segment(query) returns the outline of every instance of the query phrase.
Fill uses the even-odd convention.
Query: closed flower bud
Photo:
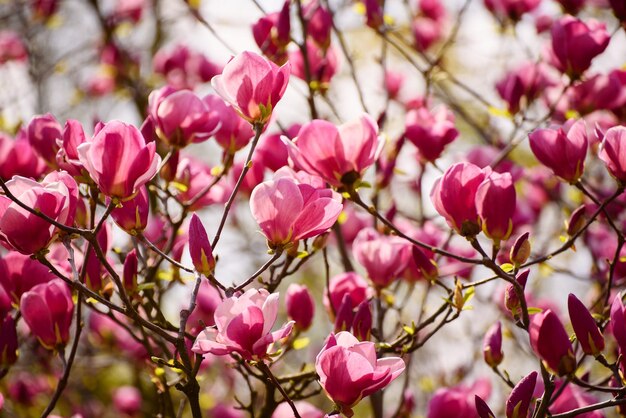
[[[567,223],[567,234],[571,237],[575,235],[583,228],[587,221],[586,216],[586,209],[587,209],[586,205],[582,205],[572,212],[569,219]]]
[[[529,329],[530,343],[533,350],[544,362],[550,370],[561,376],[570,374],[575,371],[576,365],[576,361],[568,334],[556,314],[549,309],[533,316],[531,320]]]
[[[428,257],[422,249],[415,245],[411,245],[411,252],[412,258],[411,260],[414,264],[419,270],[425,279],[429,281],[434,281],[439,277],[439,273],[437,264],[434,259]]]
[[[617,295],[614,299],[611,306],[610,317],[611,330],[615,339],[617,342],[621,352],[626,352],[626,310],[623,304],[621,299],[621,295]]]
[[[192,216],[189,226],[189,250],[194,267],[197,271],[207,277],[212,275],[215,268],[216,262],[212,252],[212,248],[205,229],[198,216],[194,213]]]
[[[475,400],[476,414],[477,412],[479,418],[496,418],[494,413],[491,410],[487,404],[482,398],[477,395],[475,395]]]
[[[126,255],[123,267],[123,279],[124,289],[131,294],[137,291],[138,260],[136,250],[134,249]]]
[[[20,310],[24,319],[28,325],[32,334],[34,334],[45,348],[50,350],[67,344],[70,336],[70,328],[74,307],[70,290],[62,279],[54,279],[49,282],[38,285],[22,295],[20,303]]]
[[[335,332],[346,331],[351,329],[353,322],[353,310],[351,296],[347,293],[343,295],[343,299],[336,312],[335,327]]]
[[[527,417],[534,391],[538,372],[534,371],[528,375],[521,379],[511,392],[506,402],[506,418],[525,418]]]
[[[491,326],[484,337],[483,346],[483,353],[485,362],[492,368],[496,367],[503,361],[502,342],[502,333],[500,320]]]
[[[499,173],[493,172],[480,184],[476,191],[476,207],[478,214],[481,219],[483,232],[499,246],[501,240],[507,240],[511,233],[513,228],[513,217],[515,213],[516,205],[516,194],[512,178],[510,173]]]
[[[356,314],[354,316],[352,326],[352,332],[356,338],[360,341],[365,341],[369,340],[371,332],[372,324],[372,313],[370,305],[368,301],[363,301],[358,307]]]
[[[604,338],[591,314],[582,302],[572,294],[570,292],[568,299],[568,309],[571,322],[577,338],[584,353],[595,356],[599,355],[603,350],[605,345]]]
[[[519,298],[513,285],[507,285],[505,290],[504,303],[506,307],[511,313],[515,317],[521,316],[520,307],[521,307]],[[516,278],[517,282],[521,285],[522,289],[525,289],[526,284],[530,270],[526,270],[518,274]]]
[[[62,127],[52,114],[48,113],[46,114],[33,117],[29,123],[27,129],[27,135],[30,144],[45,161],[52,167],[56,167],[56,155],[59,148],[58,142],[62,141]]]
[[[111,216],[119,227],[131,235],[135,236],[146,228],[149,214],[149,203],[148,192],[145,187],[141,187],[135,197],[122,203],[122,207],[117,207],[112,211]]]
[[[18,340],[15,321],[11,315],[6,315],[0,323],[0,367],[4,368],[13,364],[17,361]]]
[[[531,249],[529,238],[529,232],[525,232],[517,238],[510,250],[510,261],[517,267],[525,263],[528,259],[530,255]]]
[[[287,313],[290,318],[295,321],[295,327],[300,330],[307,330],[311,325],[315,311],[315,304],[311,294],[307,287],[305,286],[293,283],[288,287],[286,295],[286,303]]]
[[[552,170],[555,174],[571,184],[576,183],[583,173],[585,160],[587,153],[588,142],[585,124],[582,119],[574,123],[568,122],[562,127],[556,129],[552,128],[540,129],[534,131],[529,134],[530,146],[533,153],[540,162]]]

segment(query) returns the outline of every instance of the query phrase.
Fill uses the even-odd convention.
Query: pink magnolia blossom
[[[323,94],[329,89],[331,80],[339,72],[339,62],[338,53],[332,45],[326,49],[319,47],[313,41],[307,41],[307,56],[309,64],[311,84],[314,89],[318,90]],[[302,53],[298,48],[289,53],[289,61],[292,67],[292,75],[306,81],[307,79],[305,67],[305,62]]]
[[[577,121],[571,120],[562,127],[558,128],[537,129],[529,134],[530,146],[533,153],[540,162],[552,170],[554,174],[571,183],[575,183],[581,177],[583,173],[588,144],[587,135],[584,121],[582,119]]]
[[[491,385],[488,379],[480,379],[470,386],[463,384],[448,388],[441,388],[436,391],[428,404],[427,418],[471,417],[476,417],[475,400],[475,395],[487,400],[491,393]]]
[[[245,119],[253,124],[265,124],[269,119],[275,106],[282,97],[287,87],[291,68],[289,62],[281,67],[252,52],[245,51],[232,59],[224,68],[222,74],[214,77],[211,83],[217,94],[228,103]]]
[[[214,134],[217,143],[228,153],[233,154],[247,145],[254,136],[254,132],[250,124],[240,117],[231,105],[227,104],[217,96],[213,95],[207,95],[203,100],[209,109],[213,112],[218,115],[220,124]]]
[[[74,304],[70,290],[62,279],[53,279],[47,283],[39,284],[23,294],[20,303],[20,310],[31,331],[45,348],[52,349],[65,345],[69,341]]]
[[[518,382],[511,392],[506,402],[506,418],[527,418],[535,388],[537,377],[537,372],[533,371]]]
[[[482,169],[470,163],[458,163],[453,165],[445,171],[443,177],[436,182],[431,192],[431,199],[438,213],[445,218],[448,225],[458,233],[464,236],[473,236],[478,234],[480,230],[480,221],[476,206],[476,194],[479,186],[490,173],[490,168]]]
[[[71,191],[62,178],[54,179],[52,175],[48,175],[41,184],[32,180],[16,176],[5,184],[16,198],[23,203],[62,224],[71,226],[75,215],[78,190],[75,181]],[[21,253],[29,255],[48,247],[55,237],[57,232],[57,227],[36,215],[24,209],[4,195],[0,195],[0,238]],[[68,184],[74,181],[69,177]]]
[[[419,51],[426,51],[433,45],[441,40],[444,34],[444,19],[433,19],[426,16],[418,16],[411,22],[411,27],[415,44],[415,48]]]
[[[561,381],[557,381],[555,390],[561,394],[552,402],[551,402],[549,410],[551,414],[565,413],[595,404],[600,400],[591,394],[574,385],[566,384]],[[605,418],[605,414],[600,410],[595,410],[584,413],[575,414],[577,418]],[[562,388],[563,384],[566,387]]]
[[[318,175],[334,187],[353,186],[361,177],[367,168],[374,163],[382,147],[382,142],[378,138],[378,128],[376,123],[369,115],[364,115],[360,119],[351,121],[338,127],[329,122],[321,120],[315,120],[303,126],[294,141],[285,141],[289,148],[289,154],[295,165],[312,174]]]
[[[5,30],[0,32],[0,65],[10,61],[26,61],[29,56],[22,40],[16,32]]]
[[[135,386],[122,386],[115,389],[112,399],[114,409],[118,412],[132,417],[137,416],[141,412],[142,398],[141,392]]]
[[[320,384],[329,398],[340,408],[341,413],[349,417],[353,416],[352,408],[364,398],[386,387],[404,371],[406,363],[399,357],[390,357],[377,359],[375,345],[371,342],[360,342],[351,334],[345,331],[335,334],[331,333],[322,349],[315,359],[316,370],[320,379]]]
[[[149,214],[149,197],[146,187],[140,187],[135,197],[121,203],[122,207],[117,207],[112,211],[111,216],[117,225],[126,232],[134,236],[143,231],[147,226]]]
[[[605,134],[598,153],[599,158],[604,162],[612,176],[621,182],[626,182],[626,127],[622,126],[616,126],[609,129]]]
[[[56,156],[57,163],[60,168],[66,171],[74,177],[78,177],[82,175],[83,166],[79,159],[78,150],[78,146],[88,141],[82,126],[79,121],[68,119],[65,124],[62,137],[63,138],[58,141],[59,149]]]
[[[594,318],[584,304],[574,295],[570,293],[568,297],[568,310],[571,322],[578,341],[584,353],[595,356],[601,353],[604,349],[605,343],[604,338],[596,323]]]
[[[62,127],[52,114],[48,113],[46,114],[33,117],[29,123],[27,129],[27,136],[30,144],[47,163],[53,167],[56,167],[56,157],[59,147],[58,143],[62,138]]]
[[[419,154],[421,160],[430,162],[434,161],[440,157],[446,145],[453,141],[458,137],[459,133],[454,124],[454,115],[447,108],[443,106],[431,111],[423,107],[418,109],[411,110],[407,113],[405,121],[405,136],[417,147]]]
[[[217,64],[204,55],[188,48],[187,46],[178,44],[172,47],[164,48],[160,49],[155,55],[153,61],[153,66],[156,73],[164,75],[168,84],[176,89],[193,89],[196,85],[210,81],[212,77],[218,75],[222,70],[221,66]]]
[[[496,18],[502,22],[509,20],[513,22],[519,21],[524,14],[532,11],[538,7],[542,0],[484,0],[485,6]]]
[[[56,277],[46,266],[28,256],[15,251],[12,251],[3,256],[0,271],[2,274],[0,277],[0,284],[9,295],[14,304],[18,304],[23,293],[31,289],[37,285],[48,282]]]
[[[267,239],[270,248],[279,248],[300,240],[316,236],[325,232],[334,224],[342,210],[341,195],[329,189],[317,188],[305,183],[299,183],[289,178],[279,178],[275,180],[262,183],[253,190],[250,199],[250,207],[253,215]]]
[[[14,140],[7,135],[0,132],[0,177],[6,181],[14,176],[32,177],[36,179],[40,177],[46,169],[46,164],[29,142],[24,131],[20,131]]]
[[[483,342],[483,354],[485,362],[491,367],[497,367],[502,362],[504,355],[502,351],[502,337],[501,322],[498,321],[490,327],[485,335]]]
[[[323,6],[321,5],[319,0],[313,0],[303,5],[303,13],[307,22],[307,34],[322,50],[326,50],[330,46],[332,27],[332,16],[328,10]]]
[[[226,202],[232,190],[232,186],[223,181],[214,184],[205,194],[198,198],[198,194],[206,189],[207,185],[211,184],[215,181],[215,177],[211,173],[211,168],[203,162],[188,156],[181,156],[176,167],[176,171],[174,181],[175,196],[178,201],[184,204],[188,204],[192,199],[196,200],[194,204],[190,206],[190,210],[196,210],[213,204]]]
[[[526,108],[548,87],[556,85],[558,80],[549,70],[550,67],[543,63],[526,62],[505,74],[503,78],[496,83],[496,89],[501,98],[506,101],[508,110],[512,115]]]
[[[476,192],[476,204],[477,212],[481,220],[483,232],[497,244],[498,246],[501,240],[507,240],[513,230],[513,218],[516,206],[516,194],[513,181],[509,173],[500,174],[493,171],[479,186]]]
[[[285,301],[288,317],[294,320],[296,328],[300,330],[307,330],[311,325],[314,317],[315,309],[315,303],[309,290],[306,286],[295,283],[292,283],[287,290]]]
[[[189,251],[194,267],[197,271],[205,276],[209,276],[212,275],[215,268],[216,261],[213,255],[212,248],[205,229],[199,217],[194,213],[189,224]]]
[[[554,23],[551,30],[552,38],[552,63],[556,68],[572,77],[577,78],[589,68],[593,59],[604,51],[608,45],[610,40],[610,36],[606,30],[605,24],[592,19],[585,22],[572,16],[566,15]]]
[[[355,272],[345,272],[330,278],[328,291],[324,294],[324,304],[331,314],[339,309],[346,294],[350,295],[351,306],[351,310],[355,309],[373,293],[365,279]]]
[[[294,404],[301,418],[324,418],[324,413],[314,406],[306,401],[295,401]],[[287,402],[282,402],[284,403],[279,404],[272,415],[272,418],[294,418],[294,413],[290,406]]]
[[[279,299],[278,293],[271,294],[265,289],[250,289],[240,296],[234,296],[223,300],[216,310],[214,316],[216,328],[208,327],[198,335],[192,349],[194,353],[222,355],[237,353],[247,360],[260,360],[266,358],[271,345],[290,334],[293,326],[293,321],[286,324],[277,331],[271,332],[277,318]]]
[[[545,363],[550,369],[559,375],[564,375],[572,373],[576,367],[576,361],[571,343],[568,334],[557,316],[553,311],[549,309],[545,311],[537,314],[532,317],[529,329],[530,343],[533,350]]]
[[[160,156],[155,152],[155,143],[147,144],[140,131],[133,126],[117,121],[112,121],[103,125],[90,142],[85,142],[77,147],[80,161],[102,193],[110,197],[122,200],[127,200],[135,195],[140,187],[149,181],[155,175],[161,160]]]
[[[206,103],[192,92],[188,90],[180,90],[159,98],[155,98],[150,107],[153,112],[149,115],[155,123],[157,135],[164,141],[173,147],[182,148],[189,144],[205,141],[214,133],[220,122],[220,117],[219,113],[207,107]]]
[[[252,25],[252,31],[255,42],[265,56],[278,65],[284,64],[287,60],[286,46],[291,42],[290,35],[290,1],[285,1],[282,8],[279,12],[269,13],[259,19],[256,23]]]
[[[406,241],[398,237],[379,234],[374,228],[365,228],[358,234],[353,243],[353,253],[357,261],[365,267],[369,277],[378,288],[383,288],[387,286],[400,276],[406,267],[411,255],[410,249],[406,246]]]

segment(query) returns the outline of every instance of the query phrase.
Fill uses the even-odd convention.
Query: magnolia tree
[[[0,69],[2,80],[0,164],[0,415],[8,417],[343,417],[513,418],[626,416],[626,246],[626,69],[626,2],[619,0],[232,1],[16,1],[1,2]],[[185,44],[199,38],[205,51]]]

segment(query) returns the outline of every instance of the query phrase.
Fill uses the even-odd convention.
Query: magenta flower
[[[332,27],[332,16],[328,10],[321,5],[319,1],[312,1],[305,4],[303,8],[305,18],[308,20],[307,25],[307,34],[322,50],[326,50],[330,46]]]
[[[382,142],[378,138],[378,128],[376,123],[369,115],[364,115],[360,119],[351,121],[338,127],[329,122],[321,120],[315,120],[303,126],[294,142],[286,141],[290,156],[296,165],[308,172],[319,176],[333,186],[337,187],[354,185],[361,177],[367,168],[374,163],[382,147]]]
[[[411,256],[411,249],[406,245],[406,241],[398,237],[379,234],[374,228],[365,228],[358,234],[353,243],[353,253],[357,261],[365,267],[369,277],[377,288],[383,288],[387,286],[400,276],[407,265]]]
[[[448,388],[441,388],[436,391],[428,404],[427,418],[471,417],[476,417],[475,396],[485,399],[489,398],[491,391],[491,385],[488,379],[479,379],[472,386],[467,386],[463,384]]]
[[[476,206],[476,193],[479,186],[490,173],[488,168],[482,169],[470,163],[457,163],[448,168],[442,177],[435,184],[431,192],[431,199],[438,213],[445,218],[449,226],[463,236],[476,236],[480,231],[480,221]]]
[[[219,117],[220,124],[214,135],[217,142],[226,152],[233,154],[237,151],[246,146],[254,136],[254,132],[249,124],[239,116],[232,106],[226,103],[217,96],[213,95],[208,95],[202,99],[211,111],[216,113]]]
[[[319,47],[315,42],[307,40],[306,45],[308,62],[310,69],[311,86],[324,95],[330,86],[331,79],[337,74],[339,69],[338,52],[331,44],[327,48]],[[292,75],[305,81],[307,80],[306,69],[306,64],[300,49],[293,49],[289,55],[289,62],[292,67]]]
[[[150,115],[155,124],[157,135],[164,141],[175,148],[183,148],[189,144],[205,141],[214,133],[220,122],[220,115],[206,106],[205,102],[189,90],[180,90],[156,99],[154,104],[151,103],[150,110],[152,111]]]
[[[300,414],[301,418],[323,418],[325,414],[317,408],[306,401],[297,401],[293,403]],[[287,402],[280,403],[274,411],[271,418],[294,418],[294,413],[290,406]]]
[[[21,130],[14,140],[4,133],[0,133],[0,177],[6,181],[17,175],[25,177],[38,178],[46,171],[46,164],[29,142],[24,130]]]
[[[269,119],[275,106],[282,97],[287,87],[291,68],[289,62],[281,67],[252,52],[245,51],[232,59],[224,68],[223,73],[212,78],[211,83],[216,92],[228,103],[245,119],[253,124],[265,124]]]
[[[63,131],[62,140],[59,140],[59,149],[56,156],[57,163],[60,168],[66,171],[76,178],[82,174],[83,166],[79,159],[78,150],[78,146],[88,141],[87,140],[82,126],[79,121],[70,119],[66,121]]]
[[[475,396],[475,400],[476,414],[477,412],[479,418],[496,418],[494,413],[491,410],[487,404],[480,396],[476,395]]]
[[[270,248],[280,248],[300,240],[316,236],[325,232],[334,224],[342,210],[341,195],[329,189],[317,189],[308,184],[298,183],[290,178],[279,178],[275,180],[262,183],[253,190],[250,199],[250,207],[253,215],[267,239]]]
[[[111,121],[101,127],[94,136],[91,142],[85,142],[77,147],[80,161],[102,193],[110,197],[119,199],[123,201],[133,197],[140,187],[149,181],[155,175],[161,160],[160,156],[155,153],[155,143],[146,144],[141,132],[133,126],[119,121]]]
[[[500,241],[508,239],[513,229],[513,217],[515,213],[516,205],[516,194],[512,178],[509,173],[499,173],[493,172],[480,184],[476,192],[476,204],[477,212],[482,222],[482,231],[498,245]]]
[[[28,52],[21,38],[16,32],[8,30],[2,30],[0,33],[0,65],[10,61],[26,61],[28,58]]]
[[[75,201],[78,191],[75,182],[73,190],[69,190],[64,180],[74,181],[69,176],[58,181],[49,181],[51,177],[46,177],[42,183],[38,183],[32,180],[16,176],[5,184],[18,200],[32,208],[37,210],[60,223],[71,226],[76,210]],[[43,219],[22,208],[3,194],[0,198],[0,239],[7,243],[16,250],[27,255],[33,254],[47,247],[56,236],[57,228]]]
[[[122,386],[115,389],[112,398],[113,406],[116,411],[130,417],[137,416],[141,412],[142,398],[141,392],[136,387],[130,386]]]
[[[129,294],[134,294],[137,290],[137,284],[138,262],[137,252],[135,248],[126,255],[123,266],[123,275],[122,275],[124,287]]]
[[[3,256],[0,271],[0,285],[7,293],[14,304],[18,304],[23,293],[31,289],[37,285],[48,282],[56,277],[46,266],[28,256],[15,251],[12,251]]]
[[[353,417],[352,408],[362,399],[387,386],[405,370],[405,362],[399,357],[390,357],[377,359],[376,354],[375,344],[371,342],[360,342],[351,334],[347,332],[340,332],[336,334],[330,333],[325,345],[317,356],[316,361],[316,370],[319,376],[320,384],[329,398],[333,401],[342,413],[348,417]]]
[[[530,146],[533,153],[540,162],[552,170],[554,174],[571,183],[576,183],[583,173],[588,143],[586,130],[584,121],[582,119],[575,122],[570,120],[563,127],[557,128],[538,129],[529,134]]]
[[[135,197],[123,202],[121,207],[117,207],[112,211],[111,216],[117,225],[122,229],[131,235],[135,236],[146,228],[149,214],[149,197],[146,187],[141,187]]]
[[[352,332],[355,337],[360,341],[366,341],[370,338],[373,321],[372,312],[369,301],[364,301],[359,304],[356,312],[353,318],[352,325]]]
[[[315,309],[315,303],[310,292],[306,286],[293,283],[287,289],[285,302],[288,316],[294,321],[297,329],[302,330],[307,330],[311,325],[314,317]]]
[[[622,126],[616,126],[607,130],[605,134],[598,153],[599,158],[605,163],[611,175],[621,182],[626,182],[626,127]]]
[[[537,377],[537,372],[533,371],[518,382],[511,392],[506,402],[506,418],[525,418],[527,417],[534,391]]]
[[[287,56],[286,49],[291,40],[290,37],[290,1],[285,1],[282,8],[279,12],[269,13],[259,19],[256,23],[252,25],[252,32],[255,42],[265,56],[278,65],[284,64],[287,60]]]
[[[506,101],[508,110],[512,114],[517,113],[521,108],[525,108],[531,104],[546,88],[557,84],[558,80],[548,70],[550,67],[542,63],[526,62],[515,69],[506,73],[504,77],[496,83],[496,89],[501,98]]]
[[[556,68],[574,78],[577,78],[589,68],[593,59],[604,51],[608,45],[610,40],[610,36],[606,30],[605,24],[592,19],[585,22],[572,16],[566,15],[554,23],[551,30],[552,38],[552,51],[554,55],[554,64]]]
[[[194,267],[198,272],[207,277],[213,274],[216,262],[212,252],[212,248],[205,229],[199,217],[194,213],[191,218],[189,226],[189,251]]]
[[[69,331],[72,320],[74,304],[70,290],[62,279],[54,279],[49,282],[38,285],[22,295],[20,303],[20,310],[24,319],[32,332],[46,349],[54,349],[64,345],[68,342],[70,335]]]
[[[411,110],[407,113],[405,121],[405,136],[417,147],[420,159],[424,161],[432,162],[438,159],[446,146],[457,138],[459,133],[454,124],[454,116],[447,108],[442,106],[435,110],[431,111],[423,107]]]
[[[610,322],[612,334],[617,342],[621,352],[626,352],[626,309],[621,300],[621,295],[617,295],[613,300],[610,312]]]
[[[576,367],[576,361],[568,334],[556,314],[549,309],[533,316],[531,320],[529,329],[530,343],[533,350],[553,372],[561,376],[572,373]]]
[[[499,21],[504,22],[507,20],[511,20],[512,22],[516,22],[520,20],[523,14],[527,13],[537,8],[541,1],[542,0],[484,0],[485,6]]]
[[[260,360],[266,358],[271,345],[290,334],[293,326],[293,321],[286,324],[277,331],[271,332],[277,318],[279,299],[278,293],[271,294],[264,289],[250,289],[240,296],[234,296],[223,300],[216,310],[214,316],[216,328],[208,327],[198,335],[192,349],[194,353],[203,354],[225,355],[233,353],[237,353],[247,360]]]
[[[485,335],[483,342],[483,354],[485,362],[492,368],[498,366],[502,361],[504,356],[502,350],[502,339],[501,322],[499,320],[491,326]]]
[[[176,199],[183,204],[188,204],[192,199],[196,199],[198,194],[202,191],[205,191],[207,185],[215,181],[215,177],[211,173],[211,168],[203,162],[187,156],[181,156],[177,166],[174,180],[176,188]],[[216,203],[225,203],[227,200],[232,190],[232,186],[223,181],[220,181],[194,203],[190,206],[190,210],[197,210]]]
[[[571,322],[578,341],[584,353],[595,356],[601,353],[604,348],[605,344],[604,338],[591,314],[583,303],[574,295],[570,293],[568,299],[568,309]]]
[[[324,304],[331,314],[339,309],[346,294],[350,294],[350,299],[352,303],[351,310],[358,306],[370,296],[371,291],[366,280],[358,274],[354,272],[345,272],[332,277],[330,280],[328,292],[324,296]]]
[[[27,129],[27,135],[30,144],[45,161],[52,167],[56,167],[56,154],[59,148],[58,142],[62,139],[62,127],[52,114],[48,113],[46,114],[33,117],[29,123]]]

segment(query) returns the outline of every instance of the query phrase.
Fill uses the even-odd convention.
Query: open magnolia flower
[[[363,398],[370,395],[387,386],[405,370],[405,363],[400,357],[390,357],[377,359],[375,346],[374,342],[361,342],[349,332],[344,331],[336,334],[331,333],[316,359],[316,370],[320,379],[320,383],[327,395],[336,405],[341,413],[349,417],[353,416],[352,408]]]
[[[279,299],[279,293],[270,294],[266,289],[250,289],[243,294],[225,299],[216,309],[214,316],[216,328],[208,327],[198,335],[192,349],[194,353],[203,354],[225,355],[237,353],[247,360],[260,360],[266,358],[272,344],[277,341],[288,336],[291,332],[294,322],[290,321],[278,330],[271,332],[277,318]]]

